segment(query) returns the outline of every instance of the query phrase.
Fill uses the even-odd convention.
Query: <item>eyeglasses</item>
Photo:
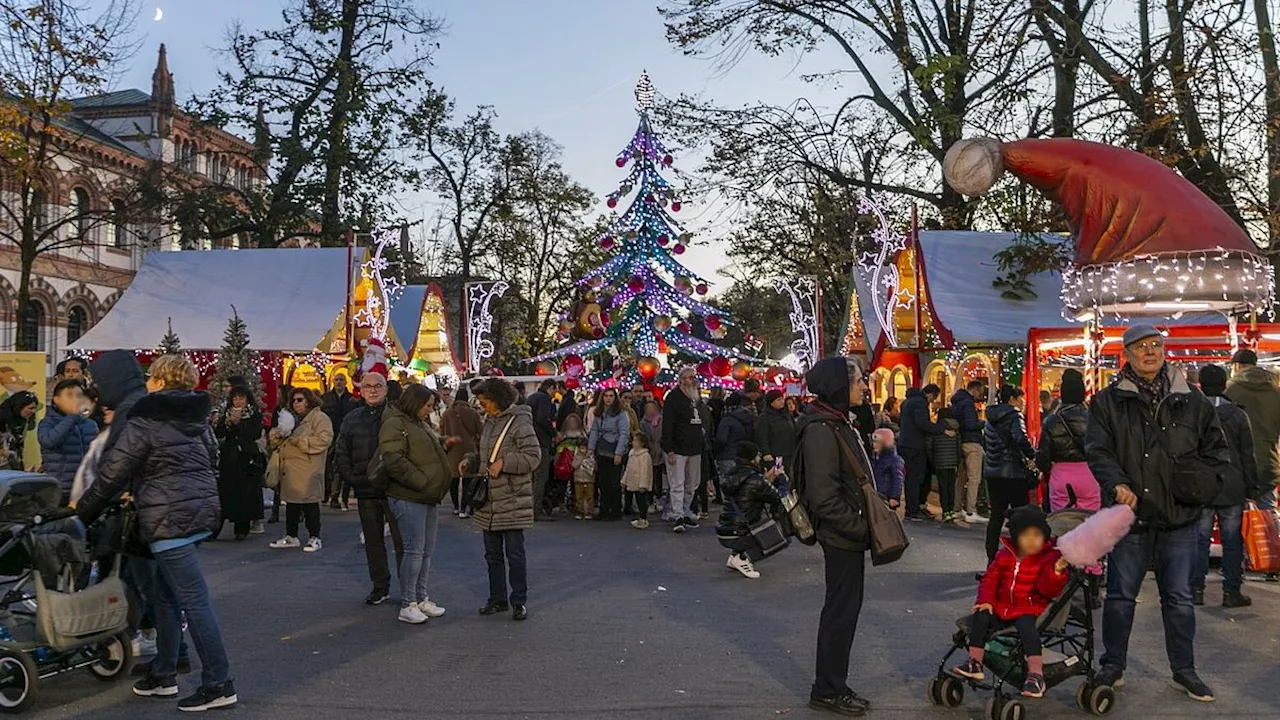
[[[1163,350],[1164,345],[1163,341],[1157,340],[1151,341],[1139,342],[1130,346],[1136,351],[1142,352]]]
[[[306,402],[306,398],[304,397],[296,397],[291,401],[294,403],[299,403]]]
[[[367,391],[380,390],[385,389],[385,386],[378,384],[361,384],[360,387],[362,390]]]

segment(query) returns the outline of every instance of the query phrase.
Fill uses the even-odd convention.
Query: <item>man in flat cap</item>
[[[1150,557],[1156,569],[1167,650],[1174,682],[1196,700],[1213,701],[1214,693],[1196,674],[1194,655],[1195,617],[1190,580],[1197,555],[1197,525],[1202,509],[1219,491],[1223,473],[1230,470],[1230,450],[1213,406],[1203,394],[1189,384],[1183,371],[1165,361],[1164,336],[1152,325],[1133,325],[1123,333],[1124,365],[1111,384],[1097,393],[1092,402],[1085,446],[1087,460],[1102,489],[1104,503],[1129,505],[1138,517],[1131,533],[1111,552],[1103,617],[1103,652],[1097,683],[1122,687],[1136,600]]]

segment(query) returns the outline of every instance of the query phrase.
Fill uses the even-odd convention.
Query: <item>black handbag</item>
[[[490,497],[490,480],[487,465],[472,484],[472,490],[469,499],[470,507],[473,512],[488,504]],[[496,462],[506,436],[515,420],[514,414],[507,422],[496,441],[488,459],[488,466]]]

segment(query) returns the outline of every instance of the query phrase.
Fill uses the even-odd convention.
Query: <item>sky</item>
[[[479,103],[495,107],[498,130],[511,134],[538,128],[564,146],[563,164],[570,175],[598,194],[603,212],[603,195],[615,189],[622,175],[612,160],[636,130],[633,89],[642,70],[647,70],[658,92],[671,98],[683,93],[706,96],[728,107],[761,101],[786,105],[802,95],[822,104],[822,92],[799,79],[807,68],[788,59],[749,55],[731,70],[717,69],[710,60],[686,57],[667,43],[655,0],[422,0],[422,7],[446,20],[446,31],[430,74],[433,81],[456,100],[461,115]],[[119,85],[149,90],[158,45],[165,42],[180,102],[213,86],[218,59],[213,50],[224,45],[226,30],[237,19],[248,28],[278,26],[280,3],[275,0],[156,0],[142,7],[137,30],[143,46]],[[680,260],[702,276],[715,277],[728,261],[715,237],[730,220],[722,207],[691,202],[675,218],[701,233],[702,244],[692,247]],[[401,200],[410,221],[422,217],[428,208],[422,197],[406,197]],[[684,171],[696,170],[696,157],[676,157],[676,166]],[[681,146],[680,138],[664,137],[668,146]],[[154,21],[157,7],[164,17]]]

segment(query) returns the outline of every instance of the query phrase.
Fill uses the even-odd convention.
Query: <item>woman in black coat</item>
[[[228,407],[218,420],[214,430],[219,443],[218,489],[222,510],[222,521],[234,523],[235,540],[242,541],[255,528],[253,524],[263,519],[262,485],[266,461],[258,442],[264,432],[263,417],[253,400],[249,390],[243,387],[233,387],[230,393]]]

